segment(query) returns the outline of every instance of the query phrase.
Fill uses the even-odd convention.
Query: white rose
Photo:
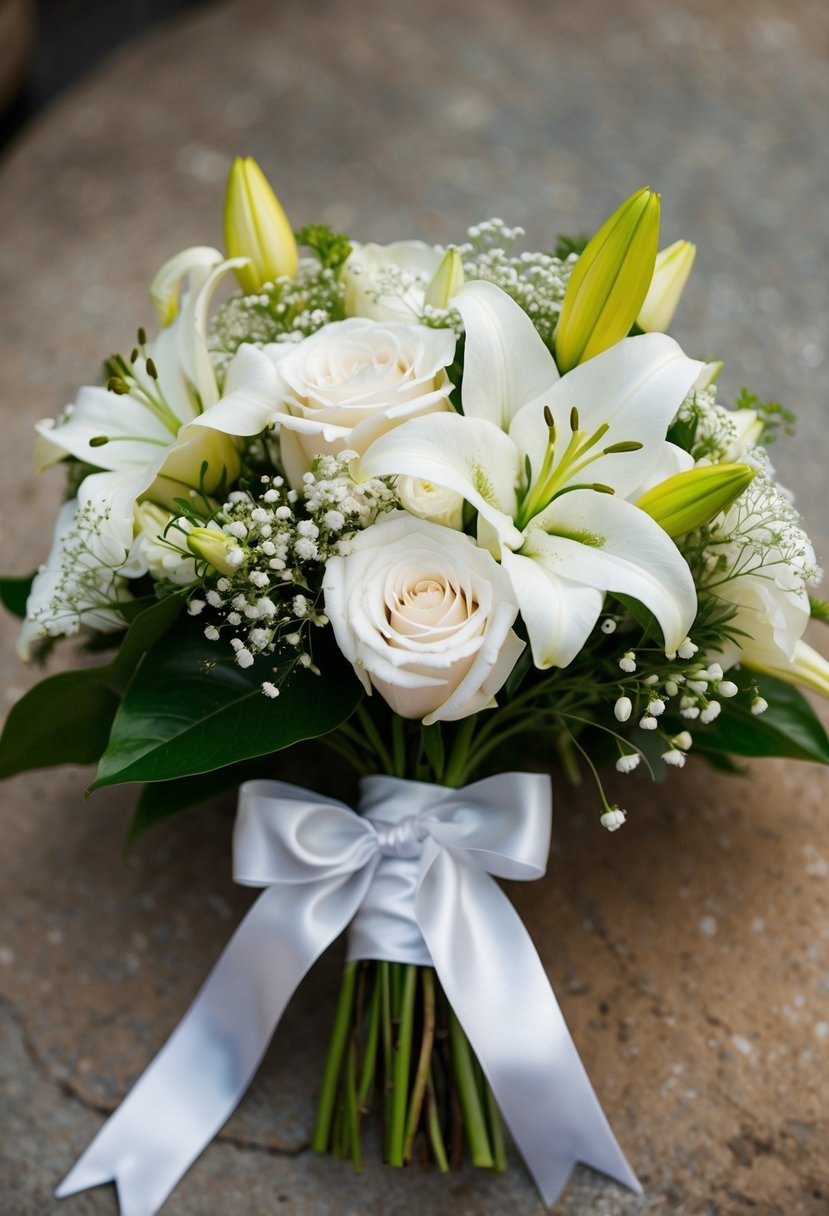
[[[376,438],[411,418],[452,409],[448,396],[452,386],[445,369],[454,359],[455,335],[451,330],[354,318],[329,324],[294,347],[272,346],[267,351],[275,361],[281,382],[282,403],[276,414],[281,424],[281,444],[284,467],[291,485],[297,486],[317,455],[352,450],[361,455]]]
[[[425,724],[461,719],[491,706],[525,645],[512,630],[518,609],[508,577],[490,554],[465,535],[396,511],[356,536],[348,556],[330,558],[324,576],[325,608],[341,651],[352,664],[369,694],[373,686],[396,712],[405,718],[422,718]]]
[[[411,322],[419,319],[423,312],[425,293],[442,260],[443,250],[412,239],[384,246],[376,244],[355,245],[340,274],[346,287],[345,306],[348,317],[358,316],[383,321],[398,321]]]
[[[457,530],[462,529],[464,498],[455,491],[424,480],[408,476],[402,476],[397,479],[396,493],[402,507],[414,516]]]

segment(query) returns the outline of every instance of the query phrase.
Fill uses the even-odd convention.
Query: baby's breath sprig
[[[203,584],[190,600],[190,615],[205,616],[204,636],[211,642],[227,637],[239,667],[251,667],[258,655],[284,657],[292,651],[298,664],[315,671],[310,640],[312,630],[329,624],[322,609],[321,584],[323,566],[330,556],[347,552],[351,536],[374,522],[378,515],[396,507],[396,498],[387,480],[373,479],[356,484],[347,471],[354,452],[318,456],[299,489],[291,489],[281,475],[262,474],[255,486],[234,490],[208,526],[191,532],[187,544],[200,560],[199,574]],[[274,698],[277,686],[266,681],[262,692]]]

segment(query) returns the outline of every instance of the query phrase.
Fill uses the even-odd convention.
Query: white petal
[[[666,442],[660,448],[656,461],[651,468],[643,483],[639,485],[635,491],[627,496],[633,501],[637,501],[642,495],[663,481],[680,473],[689,471],[695,464],[694,458],[688,452],[674,444]]]
[[[463,318],[466,335],[463,383],[464,416],[486,420],[506,431],[513,417],[521,407],[545,393],[558,379],[558,371],[552,357],[528,316],[510,296],[493,284],[483,281],[473,281],[465,285],[451,302]]]
[[[212,270],[203,282],[196,281],[182,299],[181,314],[177,321],[180,328],[179,353],[182,366],[198,397],[201,409],[204,410],[215,404],[219,397],[215,374],[207,345],[210,303],[214,292],[222,278],[230,271],[249,262],[247,258],[233,258],[223,262]]]
[[[601,611],[604,597],[601,591],[572,582],[545,568],[533,558],[503,551],[502,564],[511,580],[529,636],[535,665],[541,669],[569,664],[581,650]]]
[[[490,422],[449,414],[437,414],[409,421],[378,439],[358,462],[360,479],[392,475],[405,474],[457,491],[495,527],[503,543],[515,546],[521,543],[521,535],[512,523],[516,502],[516,487],[520,474],[518,453],[508,436]]]
[[[161,325],[168,327],[178,314],[180,289],[182,280],[190,274],[194,279],[197,274],[209,274],[210,270],[223,261],[223,254],[218,250],[211,247],[198,246],[186,249],[175,255],[160,268],[153,280],[150,291],[150,298],[155,308]],[[197,284],[191,280],[191,286],[197,290]]]
[[[223,397],[195,420],[197,425],[241,437],[259,435],[269,424],[281,400],[280,377],[272,361],[258,349],[248,344],[242,344],[228,367]]]
[[[650,517],[628,502],[591,491],[575,491],[562,496],[545,513],[545,530],[535,527],[528,529],[522,553],[535,558],[548,570],[583,585],[631,596],[643,604],[653,613],[663,630],[666,652],[674,653],[691,627],[696,611],[696,591],[689,568],[671,539]]]
[[[548,432],[544,416],[544,405],[550,407],[556,427],[558,452],[563,451],[569,439],[571,410],[577,408],[580,428],[592,434],[605,422],[610,426],[594,449],[597,453],[618,442],[633,441],[644,445],[640,451],[602,456],[584,470],[578,480],[608,484],[624,497],[629,497],[646,478],[660,456],[667,429],[698,374],[701,364],[686,357],[674,340],[662,334],[649,334],[626,339],[567,373],[550,390],[519,412],[510,426],[510,434],[522,452],[528,454],[537,472],[536,462],[546,449]]]
[[[83,462],[107,469],[127,469],[153,462],[158,454],[173,441],[172,434],[149,409],[129,395],[119,395],[100,387],[86,386],[80,390],[73,409],[66,421],[57,425],[38,423],[35,430],[50,442]],[[108,441],[102,444],[92,442],[104,438]]]

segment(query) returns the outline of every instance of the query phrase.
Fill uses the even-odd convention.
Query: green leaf
[[[12,707],[0,738],[0,779],[31,769],[70,763],[82,764],[95,763],[104,752],[121,695],[142,655],[170,626],[181,609],[182,596],[172,596],[155,603],[136,618],[125,635],[118,653],[109,665],[56,674],[38,683]]]
[[[778,756],[829,764],[829,737],[806,699],[795,687],[773,677],[742,672],[734,676],[744,689],[756,686],[770,707],[759,716],[751,713],[749,697],[744,695],[724,704],[722,713],[714,722],[694,732],[694,751],[749,757]]]
[[[286,665],[274,668],[273,659],[262,657],[244,671],[221,645],[209,642],[186,621],[149,652],[137,670],[116,715],[107,749],[102,757],[92,789],[121,783],[163,781],[209,772],[243,760],[273,753],[294,743],[328,733],[350,716],[362,696],[361,685],[338,653],[327,653],[320,662],[322,677],[297,667],[286,680]],[[265,699],[260,688],[266,679],[279,685],[284,680],[278,699]]]
[[[0,576],[0,601],[10,613],[21,619],[25,617],[26,604],[35,575],[26,576]]]

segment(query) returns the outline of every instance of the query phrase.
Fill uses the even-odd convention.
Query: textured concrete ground
[[[149,315],[143,292],[156,265],[184,244],[218,241],[223,179],[231,154],[250,151],[266,167],[296,223],[319,217],[363,237],[457,240],[465,222],[495,214],[527,228],[532,244],[597,224],[615,202],[646,181],[664,191],[665,239],[687,236],[700,244],[698,266],[676,333],[693,353],[725,358],[728,391],[745,383],[798,409],[799,438],[777,457],[827,560],[825,384],[829,342],[829,11],[821,0],[582,3],[348,0],[218,3],[127,48],[31,127],[0,169],[0,367],[3,566],[25,572],[45,554],[59,485],[28,473],[31,422],[56,410]],[[771,762],[754,765],[751,784],[691,766],[667,787],[627,786],[630,825],[613,838],[597,829],[589,795],[558,791],[552,869],[547,881],[516,893],[610,1120],[648,1191],[639,1200],[581,1170],[558,1210],[607,1216],[674,1212],[687,1216],[824,1216],[829,1209],[827,1062],[829,1055],[829,779],[814,767]],[[114,1213],[111,1187],[56,1204],[51,1189],[177,1022],[250,898],[229,881],[230,802],[190,811],[120,860],[131,791],[81,797],[88,773],[66,769],[9,782],[2,801],[0,968],[0,1210],[13,1216]],[[542,1209],[519,1163],[505,1178],[391,1172],[370,1163],[363,1177],[306,1151],[317,1058],[327,1031],[337,960],[320,965],[297,998],[240,1110],[168,1202],[170,1216],[234,1216],[241,1213],[532,1213]],[[12,657],[13,626],[3,621],[0,654],[9,703],[31,679]]]

